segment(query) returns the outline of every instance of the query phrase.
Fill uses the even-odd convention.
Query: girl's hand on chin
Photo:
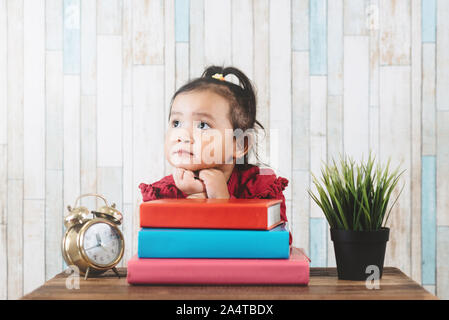
[[[195,179],[194,174],[192,171],[181,168],[175,168],[173,175],[174,180],[177,188],[188,195],[200,194],[206,192],[205,186],[201,180]],[[195,196],[198,197],[200,196]]]
[[[186,198],[189,199],[207,199],[207,195],[206,192],[200,192],[202,193],[197,193],[188,195]]]
[[[207,195],[208,198],[229,199],[230,197],[228,190],[227,183],[224,174],[221,170],[213,168],[208,169],[202,169],[199,173],[199,177],[203,182],[205,186]]]

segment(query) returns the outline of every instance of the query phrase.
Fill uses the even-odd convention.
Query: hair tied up
[[[217,79],[221,81],[225,81],[225,79],[223,75],[224,74],[217,73],[215,74],[211,77]]]

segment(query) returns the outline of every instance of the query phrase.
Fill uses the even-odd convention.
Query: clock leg
[[[116,274],[119,279],[120,279],[120,276],[116,268],[114,268],[116,267],[112,268],[113,272]]]
[[[86,273],[84,279],[85,280],[87,280],[89,274],[90,268],[89,266],[86,271]]]

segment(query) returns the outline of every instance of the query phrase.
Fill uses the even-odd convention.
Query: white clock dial
[[[83,245],[85,253],[90,260],[97,265],[102,266],[107,266],[112,264],[117,258],[122,250],[120,237],[116,230],[108,224],[99,222],[91,225],[86,231],[84,235],[84,243]]]

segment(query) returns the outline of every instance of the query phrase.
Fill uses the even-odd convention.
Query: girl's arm
[[[289,182],[286,178],[278,177],[277,178],[273,171],[272,174],[259,174],[258,171],[249,172],[241,178],[242,185],[237,188],[237,192],[231,194],[230,198],[243,198],[249,199],[253,198],[268,199],[277,199],[282,200],[280,207],[280,215],[282,221],[287,222],[285,198],[283,192]],[[289,237],[290,237],[289,241],[292,245],[292,236],[290,232]]]
[[[286,178],[278,177],[274,174],[266,175],[258,174],[246,179],[241,179],[244,181],[246,180],[246,183],[242,186],[239,187],[240,191],[236,194],[231,195],[231,198],[244,198],[277,199],[282,200],[281,205],[281,218],[283,221],[287,221],[285,199],[283,192],[289,182]]]
[[[150,184],[141,183],[139,186],[142,195],[142,199],[144,202],[154,200],[168,198],[186,198],[187,196],[186,194],[177,188],[172,176],[172,175],[165,177],[158,181],[154,183]]]

